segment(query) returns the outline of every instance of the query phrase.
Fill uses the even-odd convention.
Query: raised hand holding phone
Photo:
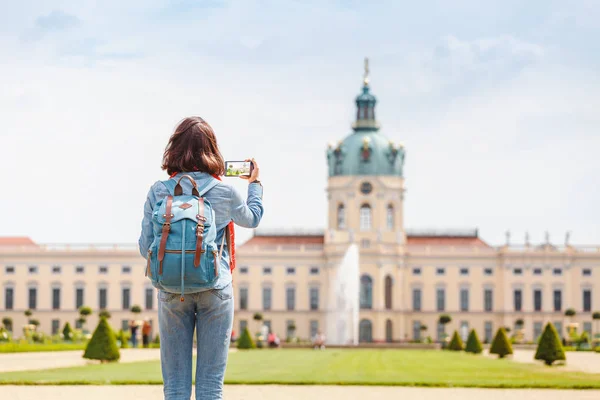
[[[249,181],[249,183],[258,182],[259,180],[259,167],[255,159],[253,158],[252,159],[248,159],[244,160],[247,162],[251,162],[252,167],[251,168],[250,176],[244,175],[240,176],[240,178],[245,179]]]

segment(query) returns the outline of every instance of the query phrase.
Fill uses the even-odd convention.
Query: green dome
[[[336,145],[329,145],[327,152],[328,168],[329,176],[366,175],[382,175],[403,176],[403,168],[405,153],[403,145],[395,145],[379,132],[379,125],[375,119],[375,110],[376,98],[370,92],[367,70],[365,76],[362,92],[356,97],[357,113],[356,122],[352,125],[354,132]]]

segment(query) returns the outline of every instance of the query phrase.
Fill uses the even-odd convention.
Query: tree
[[[534,358],[537,360],[543,360],[548,367],[556,361],[561,360],[566,360],[565,354],[557,331],[552,323],[547,323],[545,327],[538,345]]]
[[[420,326],[420,331],[424,333],[426,330],[427,332],[428,326],[424,324],[423,324],[421,325]]]
[[[256,322],[257,321],[259,327],[258,330],[260,330],[260,323],[263,319],[263,315],[262,314],[257,312],[257,313],[254,314],[253,318]]]
[[[500,358],[504,358],[506,355],[513,354],[512,346],[507,336],[506,332],[504,328],[499,328],[492,342],[490,350],[490,354],[497,354]]]
[[[69,323],[70,322],[66,322],[62,331],[63,336],[63,340],[68,341],[72,341],[73,339],[73,331]]]
[[[28,321],[30,325],[34,325],[36,328],[39,327],[40,323],[40,321],[36,319],[31,319]]]
[[[25,316],[29,318],[29,316],[30,318],[33,314],[32,310],[29,309],[25,311],[24,314]]]
[[[12,332],[13,326],[13,322],[12,318],[8,317],[4,317],[2,320],[2,324],[7,331]]]
[[[465,351],[471,353],[475,354],[479,354],[482,353],[483,349],[482,345],[475,330],[476,329],[472,329],[469,335],[467,342]]]
[[[87,321],[87,317],[92,314],[92,310],[90,307],[86,306],[82,306],[79,308],[79,312],[80,316],[78,320],[82,327]]]
[[[576,315],[576,313],[575,309],[571,308],[570,308],[565,311],[565,316],[570,317],[570,318]]]
[[[83,357],[87,359],[92,359],[99,360],[102,362],[119,360],[120,356],[119,350],[117,346],[116,339],[113,332],[108,323],[106,318],[100,318],[100,321],[87,346]]]
[[[590,339],[588,333],[585,331],[583,331],[581,335],[579,337],[577,341],[577,347],[578,349],[587,348],[589,349],[590,343]]]
[[[517,326],[521,329],[523,328],[524,324],[524,320],[522,319],[517,319],[515,322],[516,326]]]
[[[600,333],[598,329],[598,322],[600,322],[600,312],[596,311],[598,312],[594,312],[592,316],[593,319],[596,323],[596,335],[599,335]]]
[[[237,344],[237,348],[240,349],[252,349],[256,348],[256,346],[253,340],[247,327],[243,330],[242,334],[238,340]]]
[[[128,343],[128,339],[126,334],[122,329],[118,331],[117,338],[120,342],[120,348],[124,349],[129,347]]]
[[[464,344],[457,331],[455,330],[447,349],[449,350],[456,351],[460,351],[464,350]]]
[[[446,314],[441,314],[443,315],[440,315],[438,322],[443,325],[443,329],[444,335],[445,337],[445,330],[446,330],[445,326],[452,321],[452,319],[450,315]]]
[[[133,305],[131,309],[131,312],[137,315],[138,313],[139,315],[142,311],[141,307],[138,305]]]
[[[106,310],[103,310],[99,312],[99,317],[103,317],[110,320],[111,316],[110,312]]]

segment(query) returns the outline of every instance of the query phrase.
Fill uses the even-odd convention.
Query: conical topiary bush
[[[117,361],[120,357],[120,353],[117,345],[115,336],[106,319],[107,318],[100,318],[100,321],[87,346],[83,358],[99,360],[103,362],[108,361]]]
[[[248,329],[249,328],[245,328],[242,334],[238,340],[238,344],[237,345],[238,349],[252,349],[256,348],[256,346],[252,338]]]
[[[448,350],[456,351],[460,351],[464,350],[464,345],[457,331],[454,331],[454,333],[448,346]]]
[[[72,341],[73,339],[73,333],[74,333],[69,323],[70,322],[66,322],[62,331],[64,341]]]
[[[471,353],[475,354],[479,354],[482,353],[483,349],[482,345],[475,330],[476,329],[472,329],[469,335],[467,342],[465,351]]]
[[[500,358],[504,358],[506,355],[513,354],[512,346],[507,336],[506,332],[504,328],[499,328],[492,342],[490,350],[490,354],[497,354]]]
[[[547,366],[553,365],[554,361],[562,360],[566,360],[565,354],[558,334],[553,324],[551,323],[547,323],[540,339],[534,358],[537,360],[543,360]]]

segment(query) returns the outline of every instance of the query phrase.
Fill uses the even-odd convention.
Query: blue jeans
[[[196,378],[195,382],[196,400],[210,399],[211,400],[222,399],[222,392],[232,328],[234,308],[232,283],[223,288],[184,295],[185,302],[180,302],[180,294],[176,294],[159,291],[158,295],[159,303],[158,315],[160,338],[161,365],[164,384],[164,392],[165,400],[189,400],[191,396],[192,376],[192,358],[194,329],[196,329],[197,343]]]

